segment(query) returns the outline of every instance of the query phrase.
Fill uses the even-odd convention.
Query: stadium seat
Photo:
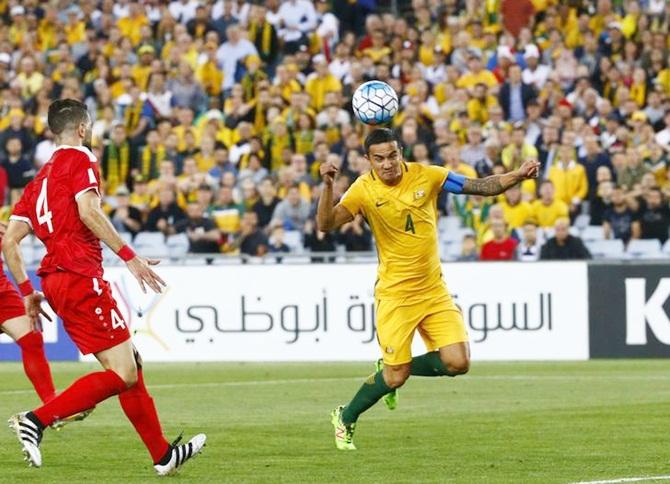
[[[574,222],[573,226],[578,228],[580,231],[585,229],[585,228],[589,226],[591,218],[590,215],[586,214],[579,214],[581,215],[577,216]]]
[[[167,258],[170,254],[167,246],[165,242],[165,238],[163,234],[159,232],[140,232],[135,236],[134,247],[138,254],[144,257],[161,258]]]
[[[165,243],[165,236],[160,232],[140,232],[136,235],[134,243],[136,246],[143,245],[156,245],[161,243]]]
[[[554,237],[555,233],[555,231],[553,227],[546,227],[544,228],[543,229],[543,236],[545,241],[546,241]]]
[[[630,241],[626,251],[626,255],[631,258],[641,259],[650,258],[658,258],[663,257],[663,253],[661,251],[661,242],[657,239],[636,239]]]
[[[447,216],[443,217],[440,217],[438,221],[438,231],[441,233],[449,232],[463,228],[462,227],[461,217],[456,216]]]
[[[33,245],[33,256],[35,263],[39,263],[45,256],[47,251],[45,246],[39,239],[35,237]]]
[[[670,239],[668,239],[665,243],[662,248],[662,252],[665,254],[670,256]]]
[[[602,226],[589,225],[585,227],[581,234],[581,238],[585,241],[589,241],[604,240],[604,232]]]
[[[283,263],[296,264],[311,264],[311,258],[307,256],[301,256],[299,257],[293,257],[285,258],[283,259]]]
[[[131,233],[127,232],[122,232],[119,234],[126,244],[131,244],[133,238]]]
[[[303,248],[302,233],[296,230],[286,230],[284,236],[284,243],[290,247],[292,253],[299,253],[303,252]]]
[[[168,236],[166,242],[168,248],[170,259],[178,259],[186,255],[189,249],[190,243],[187,235],[182,233]]]
[[[28,266],[35,264],[39,264],[40,260],[35,255],[34,245],[36,240],[33,235],[27,235],[20,243],[20,249],[23,260],[25,265]]]
[[[569,234],[575,237],[580,237],[581,231],[578,227],[574,226],[573,226],[569,228]]]
[[[444,245],[445,260],[450,261],[455,261],[461,255],[462,249],[462,244],[459,240],[458,242],[454,242],[450,243]]]
[[[442,240],[447,243],[456,242],[461,243],[464,236],[470,234],[474,234],[474,231],[470,228],[455,228],[457,229],[450,230],[441,234],[442,236]]]
[[[585,242],[587,247],[595,259],[621,258],[624,254],[624,245],[622,240],[618,239],[607,240],[602,240]]]

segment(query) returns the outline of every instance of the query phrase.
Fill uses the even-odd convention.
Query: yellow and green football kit
[[[429,352],[451,344],[468,341],[468,337],[461,313],[453,301],[443,280],[438,248],[437,225],[437,198],[450,172],[444,167],[402,163],[402,180],[394,186],[385,185],[372,171],[360,176],[347,191],[339,203],[353,215],[361,214],[367,221],[375,237],[379,259],[378,278],[375,287],[376,315],[378,338],[385,365],[398,365],[411,362],[412,339],[417,328]]]

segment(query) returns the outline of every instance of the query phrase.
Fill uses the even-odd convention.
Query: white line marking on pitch
[[[220,382],[184,383],[147,385],[152,389],[169,389],[187,387],[226,387],[249,386],[276,385],[346,381],[361,381],[364,376],[352,376],[350,377],[315,378],[263,380]],[[595,375],[568,376],[550,375],[545,376],[535,375],[477,375],[460,377],[459,381],[475,382],[479,380],[522,381],[532,381],[551,380],[555,381],[602,380],[603,376]],[[616,375],[607,377],[608,380],[670,381],[670,377],[658,375]],[[20,390],[0,390],[0,394],[5,395],[34,393],[33,389],[24,389]],[[633,481],[621,481],[625,482],[635,482]]]
[[[623,478],[608,480],[586,481],[582,481],[571,483],[572,484],[616,484],[623,483],[640,482],[649,481],[670,480],[670,475],[665,475],[663,476],[634,477],[627,478]]]

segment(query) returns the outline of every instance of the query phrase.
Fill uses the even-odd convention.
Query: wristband
[[[25,297],[31,295],[34,291],[34,289],[30,280],[31,279],[28,279],[22,283],[21,282],[18,286],[19,290],[23,297]]]
[[[132,248],[128,245],[124,245],[118,252],[117,254],[124,262],[128,262],[133,259],[136,255]]]

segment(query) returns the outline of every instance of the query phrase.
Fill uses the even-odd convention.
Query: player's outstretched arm
[[[11,220],[4,230],[0,227],[0,234],[4,232],[2,239],[2,250],[8,267],[15,281],[19,285],[28,280],[28,277],[20,250],[20,242],[31,233],[31,227],[26,223],[21,221]]]
[[[334,177],[338,170],[332,163],[326,162],[321,165],[320,170],[323,181],[323,187],[321,195],[319,199],[317,213],[317,226],[320,231],[325,232],[335,230],[342,225],[351,221],[354,217],[345,207],[340,204],[333,206],[333,185]]]
[[[494,196],[502,193],[513,186],[524,180],[538,177],[540,163],[536,160],[528,160],[522,164],[520,168],[511,172],[499,175],[494,175],[480,179],[466,178],[463,184],[461,193],[488,196]]]
[[[23,296],[27,314],[34,328],[38,327],[39,316],[41,315],[51,321],[51,318],[42,310],[41,305],[43,298],[42,293],[34,290],[27,274],[21,252],[20,247],[20,242],[32,232],[31,227],[26,223],[21,221],[11,220],[8,226],[0,223],[0,235],[2,235],[2,249],[7,265]]]
[[[125,260],[128,268],[138,281],[142,290],[146,292],[145,283],[156,293],[162,292],[162,287],[166,286],[165,282],[151,269],[150,265],[155,265],[160,262],[156,260],[147,260],[135,255],[120,236],[101,208],[99,195],[94,191],[90,190],[81,195],[77,200],[79,215],[83,223],[104,243],[112,250]]]

